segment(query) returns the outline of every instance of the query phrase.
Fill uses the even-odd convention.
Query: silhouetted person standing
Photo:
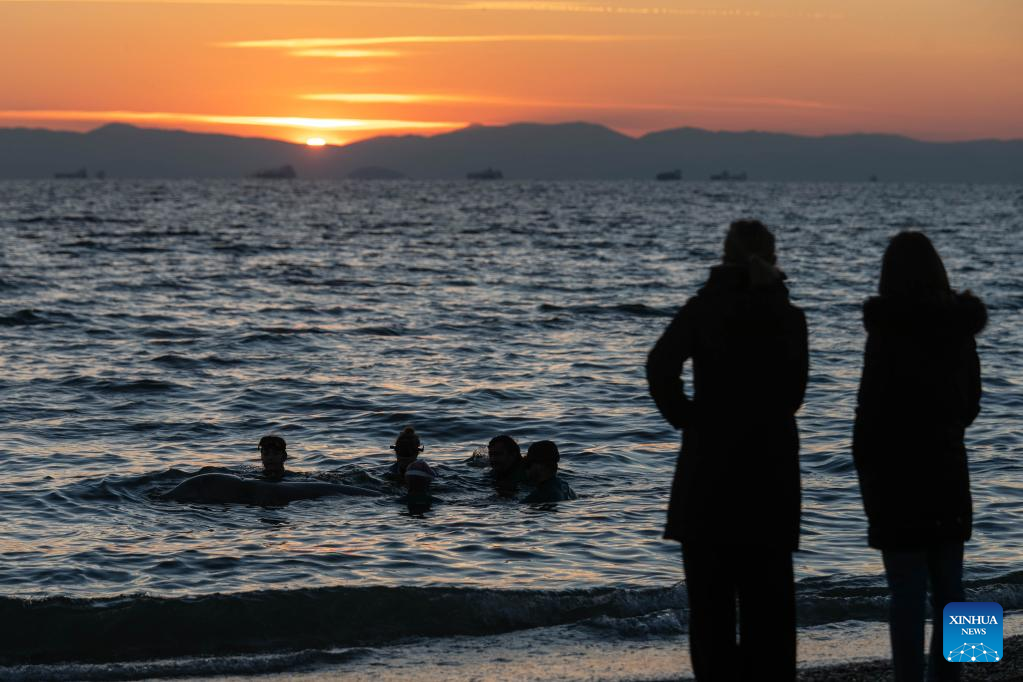
[[[804,314],[789,302],[783,274],[775,267],[774,237],[761,222],[742,220],[729,226],[722,265],[712,268],[706,284],[680,310],[649,354],[646,369],[651,394],[665,420],[683,432],[664,536],[681,542],[690,610],[690,646],[694,673],[698,680],[792,680],[795,676],[796,645],[792,553],[798,546],[800,515],[799,445],[795,415],[802,403],[808,374],[807,332]],[[685,361],[693,360],[693,397],[685,396],[680,375]],[[739,605],[740,644],[736,644],[736,598]]]
[[[869,545],[881,550],[891,595],[890,632],[897,681],[923,680],[924,611],[927,583],[930,579],[935,623],[930,652],[930,680],[958,680],[959,665],[943,661],[941,615],[947,602],[963,601],[962,574],[963,544],[971,535],[972,512],[964,433],[978,413],[981,393],[980,369],[974,336],[987,324],[984,303],[968,293],[958,294],[951,290],[943,263],[927,236],[918,232],[903,232],[892,239],[883,258],[878,296],[866,301],[863,314],[867,337],[853,439],[853,452],[869,527]]]

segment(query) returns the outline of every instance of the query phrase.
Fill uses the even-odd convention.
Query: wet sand
[[[802,682],[887,682],[893,679],[891,660],[879,660],[862,663],[820,667],[800,670],[797,679]],[[1007,638],[1003,645],[1006,652],[1005,658],[997,663],[962,664],[962,681],[967,682],[984,680],[1000,682],[1019,681],[1023,680],[1023,655],[1019,652],[1023,644],[1023,635]]]
[[[470,637],[454,638],[446,642],[443,654],[426,647],[413,646],[386,660],[375,657],[309,669],[277,672],[266,670],[258,676],[270,682],[324,682],[343,678],[355,682],[399,682],[410,679],[426,682],[485,680],[583,682],[687,682],[693,680],[688,669],[688,656],[681,649],[637,646],[616,647],[610,642],[611,653],[593,645],[559,646],[549,650],[542,640],[533,642],[526,653],[527,643],[507,634],[509,646],[497,650],[481,646],[481,639]],[[874,660],[834,665],[801,666],[797,674],[797,682],[890,682],[894,679],[890,660]],[[1023,681],[1023,635],[1005,639],[1006,658],[997,663],[961,664],[962,682],[992,681],[997,682]],[[253,674],[216,675],[217,682],[248,682]],[[205,680],[214,676],[200,675],[184,679]],[[485,638],[487,644],[495,645],[498,638]],[[674,667],[680,674],[666,673]],[[395,666],[395,658],[406,659]]]

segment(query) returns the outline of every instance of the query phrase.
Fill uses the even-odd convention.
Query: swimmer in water
[[[397,501],[407,504],[411,513],[420,513],[429,510],[431,504],[442,500],[433,496],[430,491],[430,486],[436,474],[426,461],[417,459],[409,464],[404,473],[404,481],[408,492]]]
[[[522,501],[529,503],[541,503],[556,502],[576,499],[576,495],[567,482],[558,477],[558,464],[560,457],[556,444],[548,440],[536,442],[530,445],[525,458],[525,468],[527,481],[536,488]]]
[[[261,462],[263,466],[263,479],[277,481],[282,480],[286,472],[284,463],[288,458],[285,441],[281,436],[269,435],[260,439],[258,446]]]
[[[488,445],[488,459],[491,470],[490,474],[493,482],[498,491],[504,493],[513,493],[519,485],[526,481],[525,463],[522,457],[520,447],[514,439],[508,435],[504,434],[492,438]]]
[[[264,469],[262,479],[247,479],[229,474],[215,473],[201,474],[187,479],[163,496],[163,498],[181,502],[240,503],[264,506],[279,506],[292,501],[337,495],[380,496],[379,492],[359,487],[318,481],[300,480],[283,481],[285,472],[284,463],[287,459],[286,444],[283,438],[271,435],[263,437],[258,444]]]
[[[395,453],[396,461],[388,468],[387,477],[399,481],[403,481],[405,472],[409,465],[417,459],[419,454],[424,450],[418,435],[412,426],[406,426],[397,437],[394,445],[390,447]]]

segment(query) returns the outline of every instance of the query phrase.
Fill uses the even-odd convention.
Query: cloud
[[[220,47],[276,49],[293,51],[292,54],[336,48],[347,48],[383,45],[420,44],[495,43],[508,42],[544,42],[589,43],[620,42],[659,39],[653,36],[590,35],[560,34],[537,34],[535,35],[424,35],[342,38],[298,38],[239,41],[220,43]]]
[[[300,99],[312,101],[333,102],[352,104],[411,104],[456,103],[519,107],[575,109],[621,109],[668,110],[675,109],[675,105],[625,103],[612,104],[559,100],[541,100],[526,98],[463,94],[377,93],[318,93],[301,95]]]
[[[568,110],[588,109],[630,111],[752,111],[777,109],[800,110],[848,110],[848,107],[818,101],[788,98],[767,97],[700,96],[669,102],[629,102],[607,103],[588,101],[550,100],[467,94],[379,93],[318,93],[299,96],[303,100],[352,104],[431,104],[458,103],[516,107],[557,108]]]
[[[154,112],[117,111],[47,110],[0,110],[0,120],[35,121],[157,122],[168,123],[208,123],[228,125],[343,131],[361,131],[431,129],[439,130],[465,127],[466,122],[423,121],[392,119],[343,119],[269,116],[255,116]]]
[[[401,56],[403,52],[392,50],[343,49],[328,49],[319,48],[313,49],[296,50],[289,52],[292,56],[303,57],[310,57],[344,59],[389,58]]]

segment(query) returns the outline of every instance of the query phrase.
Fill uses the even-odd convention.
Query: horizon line
[[[1023,137],[978,137],[947,139],[927,139],[903,133],[861,130],[831,133],[803,133],[753,128],[739,129],[715,129],[686,125],[657,129],[638,134],[631,134],[606,124],[577,119],[563,121],[545,122],[524,120],[498,124],[466,123],[430,134],[419,132],[387,132],[340,144],[326,144],[325,147],[341,148],[376,139],[407,137],[432,138],[477,128],[499,129],[520,126],[553,127],[579,125],[597,127],[633,140],[638,140],[651,135],[682,130],[691,130],[714,134],[756,134],[818,139],[833,137],[875,136],[900,138],[927,144],[951,144],[977,142],[1023,142]],[[242,135],[226,132],[197,131],[179,127],[147,126],[124,120],[113,119],[86,130],[21,125],[15,126],[0,126],[0,131],[26,130],[87,135],[111,126],[122,126],[146,131],[179,132],[195,135],[221,136],[252,140],[265,140],[303,147],[306,143],[275,137]],[[11,114],[17,112],[0,112],[4,114]]]

